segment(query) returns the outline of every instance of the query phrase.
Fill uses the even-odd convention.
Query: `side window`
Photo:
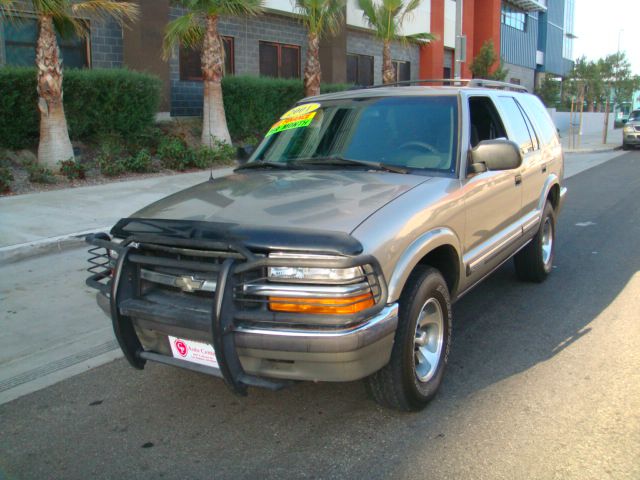
[[[506,96],[500,96],[499,98],[500,104],[506,115],[505,119],[508,123],[511,134],[510,140],[515,141],[520,147],[523,154],[533,150],[533,141],[521,110],[514,98]]]
[[[525,110],[521,104],[516,100],[515,100],[518,105],[525,120],[525,122],[529,131],[532,142],[532,146],[533,150],[539,150],[539,142],[537,134],[531,121]]]
[[[539,134],[541,143],[546,144],[557,142],[557,133],[555,125],[545,107],[537,97],[530,95],[523,95],[520,99],[525,111],[534,123]]]
[[[470,139],[471,147],[475,147],[480,141],[493,139],[502,137],[506,137],[505,131],[499,115],[492,101],[489,97],[475,96],[469,98],[470,126]]]

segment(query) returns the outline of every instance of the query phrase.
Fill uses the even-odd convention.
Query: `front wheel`
[[[555,254],[555,225],[556,225],[554,209],[550,203],[546,203],[540,225],[538,231],[530,243],[525,246],[522,250],[515,255],[514,259],[516,274],[520,280],[535,282],[539,283],[545,280],[551,271]]]
[[[450,297],[446,282],[438,270],[430,267],[421,266],[416,268],[409,278],[400,299],[399,320],[390,361],[386,366],[366,379],[368,389],[375,400],[383,406],[405,411],[421,410],[435,395],[442,381],[450,349],[452,319]]]

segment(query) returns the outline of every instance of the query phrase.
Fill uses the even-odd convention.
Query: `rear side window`
[[[515,99],[511,97],[502,96],[498,98],[506,116],[505,120],[511,133],[511,140],[515,141],[519,146],[522,152],[526,153],[534,149],[534,145],[535,133],[530,131],[520,108]]]
[[[557,141],[557,133],[555,125],[546,109],[539,99],[532,95],[522,95],[519,99],[525,111],[534,124],[539,135],[542,143],[547,144]]]

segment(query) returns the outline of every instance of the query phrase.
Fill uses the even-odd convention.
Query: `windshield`
[[[636,121],[640,120],[640,110],[635,110],[630,113],[628,121]]]
[[[294,165],[298,164],[358,166],[355,162],[351,164],[339,160],[354,160],[417,169],[425,169],[446,172],[454,172],[457,143],[458,105],[457,96],[431,96],[427,97],[381,97],[326,101],[319,104],[305,104],[286,113],[270,130],[252,157],[250,162],[263,162]]]

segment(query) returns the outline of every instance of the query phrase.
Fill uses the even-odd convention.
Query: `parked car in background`
[[[622,133],[623,141],[622,146],[624,150],[628,150],[635,147],[640,145],[640,110],[635,110],[630,113],[627,121],[623,129],[623,135]]]
[[[441,385],[451,346],[453,314],[450,306],[511,257],[519,278],[540,283],[551,273],[555,250],[556,222],[565,196],[563,155],[556,130],[542,102],[521,87],[504,83],[470,80],[463,86],[415,86],[360,89],[304,99],[273,125],[248,162],[228,176],[207,181],[159,201],[118,222],[109,234],[91,236],[93,273],[87,284],[98,289],[98,304],[110,315],[119,344],[131,365],[140,369],[150,360],[222,377],[234,392],[245,395],[248,385],[276,389],[296,380],[345,382],[364,378],[375,401],[403,411],[423,408]]]

